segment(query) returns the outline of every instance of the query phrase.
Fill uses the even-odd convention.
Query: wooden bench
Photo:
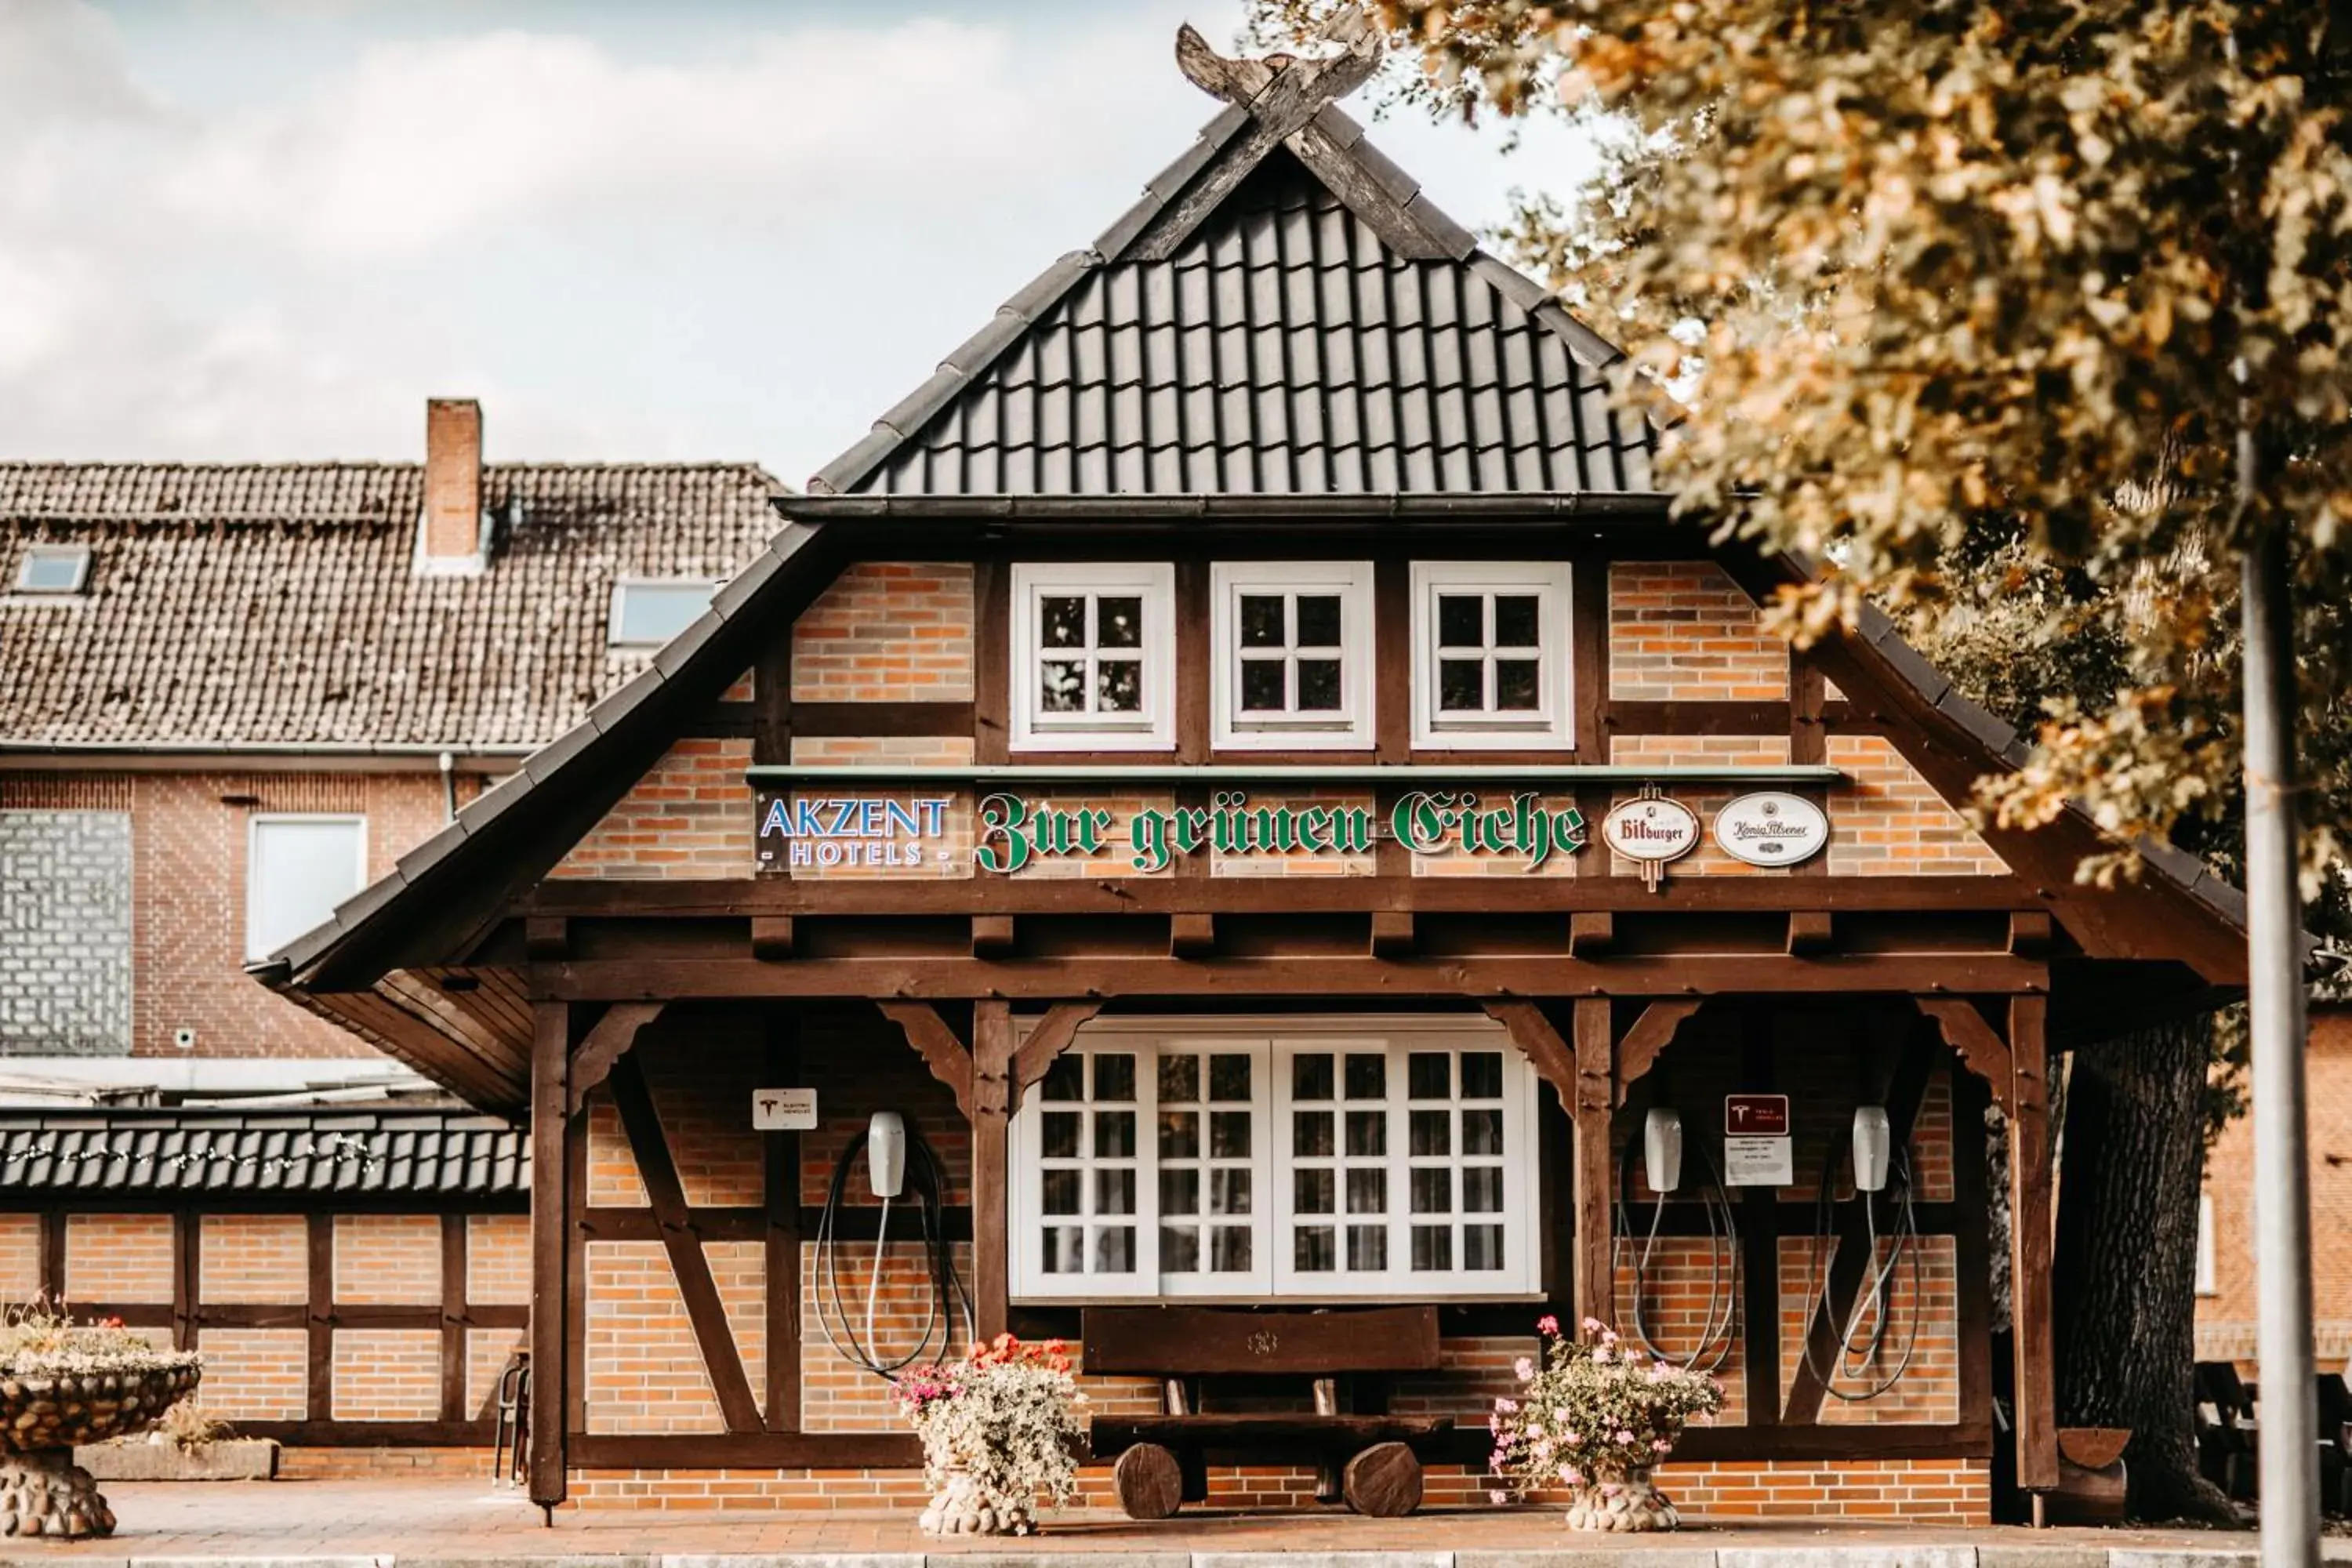
[[[1451,1418],[1396,1416],[1383,1410],[1387,1373],[1434,1371],[1439,1365],[1436,1309],[1420,1306],[1313,1311],[1171,1307],[1089,1308],[1084,1313],[1081,1338],[1087,1373],[1150,1375],[1161,1385],[1162,1413],[1150,1418],[1097,1417],[1091,1441],[1096,1458],[1115,1458],[1114,1488],[1129,1518],[1167,1519],[1183,1503],[1205,1499],[1208,1452],[1292,1463],[1305,1452],[1318,1460],[1318,1499],[1345,1501],[1359,1513],[1389,1518],[1411,1512],[1423,1496],[1422,1467],[1412,1444],[1450,1429]],[[1202,1412],[1199,1380],[1208,1377],[1304,1377],[1311,1380],[1312,1408],[1301,1411]]]

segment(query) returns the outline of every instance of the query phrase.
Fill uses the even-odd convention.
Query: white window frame
[[[1127,1053],[1136,1057],[1137,1179],[1135,1269],[1131,1275],[1044,1272],[1040,1118],[1045,1108],[1067,1109],[1090,1102],[1045,1101],[1034,1087],[1025,1094],[1008,1131],[1011,1293],[1015,1301],[1063,1303],[1146,1299],[1250,1302],[1267,1300],[1528,1301],[1542,1295],[1537,1142],[1538,1080],[1531,1066],[1497,1025],[1457,1015],[1250,1017],[1115,1017],[1090,1021],[1069,1048],[1072,1054]],[[1303,1051],[1344,1055],[1349,1049],[1382,1049],[1391,1060],[1387,1115],[1388,1266],[1384,1270],[1303,1273],[1295,1268],[1291,1060]],[[1166,1052],[1244,1052],[1253,1058],[1252,1269],[1244,1272],[1160,1278],[1157,1061]],[[1501,1058],[1504,1152],[1496,1161],[1465,1160],[1456,1140],[1449,1155],[1423,1158],[1410,1154],[1407,1057],[1414,1049],[1494,1052]],[[1442,1164],[1454,1171],[1454,1267],[1442,1274],[1411,1269],[1411,1169]],[[1503,1185],[1504,1268],[1473,1272],[1461,1267],[1462,1171],[1467,1163],[1499,1164]],[[1335,1226],[1344,1226],[1344,1180],[1335,1159],[1335,1184],[1340,1194]],[[1035,1020],[1015,1021],[1024,1038]]]
[[[346,900],[368,886],[368,823],[363,814],[257,812],[247,817],[244,944],[247,963],[267,958],[273,950],[260,947],[255,928],[261,867],[260,840],[267,826],[289,824],[349,826],[355,827],[352,893],[345,895]]]
[[[1572,717],[1574,698],[1571,648],[1571,567],[1566,562],[1434,561],[1412,564],[1412,619],[1413,645],[1412,741],[1415,748],[1435,750],[1574,749]],[[1443,593],[1535,594],[1538,596],[1538,706],[1530,710],[1444,714],[1439,709],[1438,597]]]
[[[1373,567],[1370,562],[1219,562],[1212,564],[1213,746],[1220,750],[1361,750],[1372,747],[1374,628],[1373,624]],[[1339,596],[1341,602],[1340,707],[1333,712],[1244,713],[1241,705],[1241,686],[1245,658],[1240,642],[1242,596],[1282,595],[1288,605],[1300,594]],[[1286,608],[1285,663],[1295,667],[1297,652],[1295,609]],[[1295,699],[1295,673],[1287,683]]]
[[[2200,1297],[2219,1296],[2215,1228],[2215,1207],[2210,1194],[2200,1192],[2199,1198],[2195,1255],[2193,1293]]]
[[[629,590],[641,588],[700,589],[704,592],[703,614],[708,612],[709,603],[721,584],[715,579],[694,577],[665,578],[632,575],[616,578],[608,603],[607,647],[616,650],[638,650],[660,648],[671,638],[646,639],[624,637],[624,598]]]
[[[17,564],[13,582],[14,593],[38,597],[64,597],[82,595],[88,585],[92,553],[89,544],[37,542],[26,546]],[[64,585],[36,585],[31,579],[38,563],[66,562],[72,565],[71,581]]]
[[[1175,699],[1174,570],[1171,563],[1015,563],[1011,567],[1008,666],[1012,725],[1007,749],[1017,752],[1062,751],[1173,751]],[[1044,713],[1037,700],[1042,630],[1037,605],[1046,595],[1136,596],[1141,600],[1139,712],[1130,715]]]

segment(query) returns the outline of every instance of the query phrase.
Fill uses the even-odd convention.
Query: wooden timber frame
[[[260,1194],[198,1205],[173,1197],[89,1194],[8,1209],[37,1216],[38,1289],[47,1300],[68,1303],[77,1319],[117,1319],[129,1328],[169,1330],[174,1348],[202,1350],[207,1331],[305,1331],[304,1417],[238,1418],[237,1434],[312,1447],[487,1447],[493,1437],[496,1388],[476,1402],[467,1397],[468,1335],[473,1330],[523,1331],[530,1310],[517,1303],[474,1301],[468,1296],[470,1220],[475,1215],[514,1214],[518,1204],[475,1196],[462,1208],[425,1208],[409,1202],[313,1194]],[[429,1331],[437,1335],[437,1408],[430,1417],[396,1419],[337,1418],[333,1335],[337,1330]],[[349,1215],[434,1218],[439,1230],[440,1293],[434,1302],[344,1301],[336,1298],[334,1251],[337,1219]],[[162,1215],[171,1224],[170,1300],[89,1300],[68,1294],[67,1233],[75,1216]],[[208,1217],[291,1216],[304,1221],[305,1289],[302,1300],[246,1301],[206,1297],[203,1291],[205,1220]]]

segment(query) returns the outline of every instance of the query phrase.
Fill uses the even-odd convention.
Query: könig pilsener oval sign
[[[1764,867],[1794,865],[1822,851],[1828,839],[1828,820],[1820,806],[1803,797],[1782,792],[1759,792],[1733,799],[1715,814],[1711,836],[1725,853],[1748,864]]]

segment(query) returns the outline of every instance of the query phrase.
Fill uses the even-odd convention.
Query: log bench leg
[[[1380,1518],[1402,1517],[1412,1512],[1421,1502],[1423,1490],[1423,1467],[1406,1444],[1392,1441],[1373,1445],[1354,1456],[1344,1468],[1341,1489],[1346,1501],[1359,1514]]]
[[[1164,1520],[1177,1512],[1184,1497],[1184,1479],[1176,1456],[1166,1447],[1144,1442],[1129,1447],[1119,1455],[1113,1467],[1114,1489],[1125,1512],[1131,1519],[1148,1521]]]

